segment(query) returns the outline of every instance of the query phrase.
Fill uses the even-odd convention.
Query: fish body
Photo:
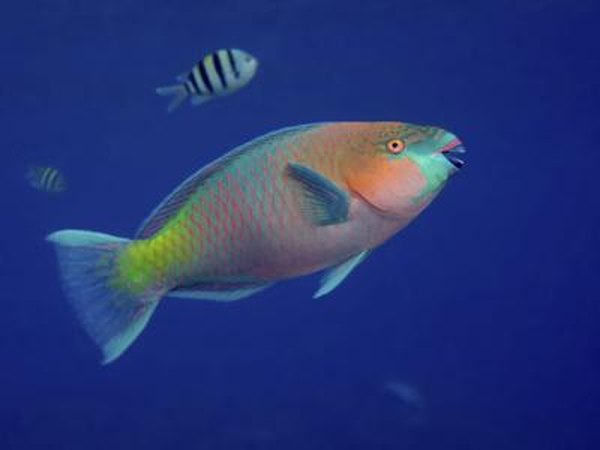
[[[396,397],[402,402],[408,405],[413,409],[418,410],[424,409],[425,402],[422,396],[415,387],[403,382],[395,381],[385,384],[385,389]]]
[[[411,222],[438,194],[448,179],[463,163],[454,155],[462,148],[459,140],[451,133],[435,127],[424,127],[393,122],[376,123],[328,123],[305,125],[276,131],[241,146],[192,175],[159,205],[142,225],[133,241],[101,234],[72,230],[60,231],[48,237],[57,247],[66,290],[89,333],[102,348],[107,362],[119,356],[139,333],[161,297],[168,296],[220,300],[238,300],[263,289],[278,281],[328,269],[315,296],[319,297],[331,291],[375,248]],[[95,265],[94,279],[84,280],[91,275],[85,264]]]
[[[58,169],[46,166],[31,166],[26,173],[26,178],[32,188],[52,193],[56,193],[63,192],[66,188],[66,184],[64,176]]]
[[[412,425],[424,425],[426,416],[426,403],[424,398],[415,386],[399,381],[391,381],[385,385],[385,390],[394,396],[398,400],[405,423]]]
[[[156,92],[160,95],[173,97],[168,107],[169,114],[188,98],[193,105],[201,104],[216,97],[232,94],[247,84],[254,76],[258,67],[258,61],[255,57],[240,49],[220,49],[206,55],[189,71],[177,77],[178,84],[156,88]]]

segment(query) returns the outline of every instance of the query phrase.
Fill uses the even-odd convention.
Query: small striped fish
[[[48,192],[56,193],[64,191],[66,189],[66,185],[64,177],[62,173],[53,167],[34,166],[29,168],[26,175],[26,179],[33,188]]]
[[[157,88],[156,92],[160,95],[173,97],[168,107],[169,114],[188,98],[193,105],[201,104],[215,97],[231,94],[247,84],[254,76],[258,67],[258,60],[251,55],[239,49],[221,49],[207,55],[188,72],[177,77],[179,84]]]

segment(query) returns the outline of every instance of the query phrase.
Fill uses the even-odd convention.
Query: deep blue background
[[[0,449],[367,449],[600,449],[599,231],[600,56],[599,3],[591,0],[423,1],[245,1],[35,0],[5,4],[0,19],[0,63],[2,182],[0,352]],[[467,166],[415,223],[373,254],[339,289],[322,301],[310,300],[318,280],[314,277],[283,283],[253,298],[234,304],[172,300],[162,304],[142,337],[123,358],[108,367],[98,366],[99,354],[78,326],[61,292],[53,254],[43,236],[58,228],[78,227],[129,236],[161,197],[197,168],[247,139],[283,126],[331,120],[395,120],[443,126],[459,135],[469,150]],[[209,50],[229,46],[245,48],[261,59],[260,73],[246,89],[231,97],[165,115],[166,101],[153,93]],[[415,385],[427,402],[427,422],[421,426],[406,426],[396,401],[383,387],[392,379]],[[52,164],[64,170],[70,190],[55,196],[32,190],[23,178],[28,163]]]

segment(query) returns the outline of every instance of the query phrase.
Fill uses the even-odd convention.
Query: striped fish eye
[[[405,149],[406,145],[404,141],[400,139],[394,139],[387,142],[387,149],[390,153],[394,154],[398,154],[402,152]]]

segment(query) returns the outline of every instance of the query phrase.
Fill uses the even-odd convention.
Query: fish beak
[[[456,169],[460,169],[464,166],[465,162],[456,155],[467,153],[465,149],[461,142],[457,139],[454,139],[448,144],[443,147],[440,151],[444,156]]]

